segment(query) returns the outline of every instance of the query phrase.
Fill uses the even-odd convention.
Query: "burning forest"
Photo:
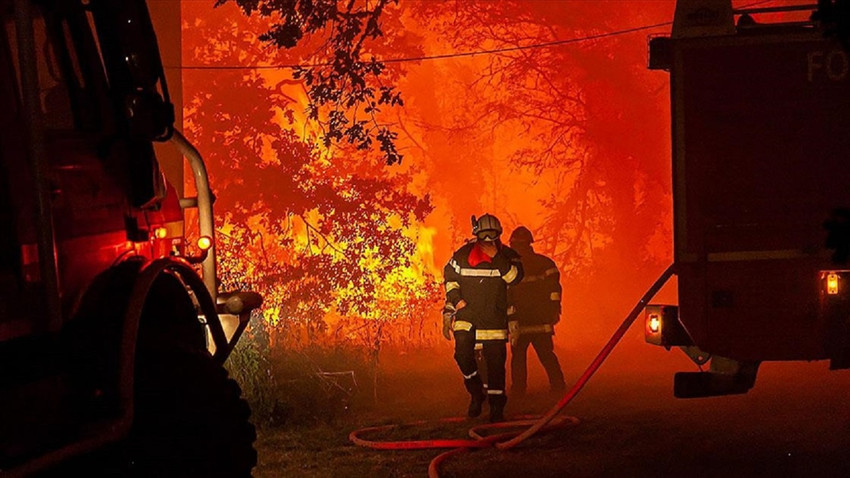
[[[233,1],[214,9],[202,2],[184,2],[183,39],[185,112],[187,131],[207,155],[220,218],[223,282],[248,284],[266,296],[264,320],[287,331],[281,336],[300,344],[349,340],[353,330],[369,330],[369,339],[421,346],[433,345],[441,299],[442,266],[452,248],[469,237],[469,215],[490,212],[504,219],[506,231],[523,224],[537,232],[537,250],[552,255],[563,270],[569,310],[621,305],[588,303],[600,287],[636,291],[630,285],[670,261],[669,129],[666,82],[645,70],[646,37],[652,27],[608,38],[600,33],[656,24],[661,32],[673,6],[657,1],[636,9],[609,2],[599,5],[576,1],[557,9],[548,2],[388,2],[381,13],[382,34],[363,42],[362,57],[383,61],[381,74],[365,77],[370,86],[392,84],[391,100],[375,103],[381,92],[355,110],[334,110],[307,97],[316,94],[295,65],[323,64],[331,53],[319,31],[287,50],[267,38],[276,16],[244,15]],[[343,129],[354,127],[392,133],[393,153],[350,136]],[[470,55],[478,50],[495,50],[490,54]]]
[[[445,374],[421,363],[422,357],[451,355],[440,334],[440,313],[451,287],[443,268],[455,249],[473,239],[469,218],[487,213],[500,218],[505,235],[522,225],[533,231],[535,251],[553,259],[559,274],[560,333],[554,336],[554,349],[573,358],[591,356],[649,284],[674,258],[674,178],[669,77],[646,68],[651,39],[670,34],[675,2],[421,1],[285,2],[219,1],[214,9],[203,1],[182,2],[183,93],[186,132],[206,154],[215,194],[222,284],[258,291],[266,298],[261,312],[254,317],[241,350],[231,360],[259,419],[266,422],[329,421],[351,412],[360,395],[368,397],[367,410],[413,392],[394,390],[392,376]],[[661,289],[656,302],[677,303],[675,286]],[[635,362],[614,360],[619,373],[636,370]],[[768,11],[763,18],[785,20],[791,13]],[[416,418],[395,408],[396,420]],[[440,412],[418,410],[430,417]]]

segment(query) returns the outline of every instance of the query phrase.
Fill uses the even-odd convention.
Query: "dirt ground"
[[[697,370],[678,350],[669,352],[643,343],[641,334],[632,331],[564,413],[580,418],[580,424],[533,437],[517,448],[503,452],[491,449],[475,451],[449,459],[442,468],[442,477],[523,477],[670,476],[750,477],[755,476],[850,477],[850,459],[846,458],[850,442],[850,371],[829,372],[827,362],[763,363],[755,388],[747,395],[681,400],[672,397],[672,372]],[[378,406],[362,407],[329,425],[261,430],[257,445],[260,460],[254,474],[258,477],[426,477],[428,464],[441,450],[401,451],[379,451],[353,446],[346,436],[360,427],[434,419],[463,414],[467,402],[448,344],[433,351],[383,357]],[[509,397],[507,416],[542,413],[558,400],[544,391],[545,378],[534,356],[530,357],[530,395],[524,398]],[[439,424],[403,428],[383,436],[390,439],[465,438],[468,427],[485,422],[480,419],[457,424]],[[596,354],[596,344],[584,344],[585,348],[558,348],[569,386]]]

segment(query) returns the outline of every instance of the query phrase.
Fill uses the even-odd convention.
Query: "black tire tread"
[[[139,349],[136,374],[134,427],[131,432],[130,442],[133,455],[133,469],[145,476],[251,476],[251,469],[257,464],[257,454],[253,447],[256,436],[255,428],[248,420],[251,410],[241,396],[241,389],[235,381],[229,378],[225,369],[214,361],[205,350],[196,350],[173,342]]]

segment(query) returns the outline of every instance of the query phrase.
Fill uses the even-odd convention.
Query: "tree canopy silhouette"
[[[666,149],[667,114],[660,108],[665,78],[655,78],[645,68],[645,42],[624,36],[547,48],[518,50],[523,46],[556,42],[643,24],[653,24],[665,16],[650,9],[639,15],[628,9],[601,5],[596,2],[568,2],[565,8],[554,8],[551,2],[456,0],[441,2],[420,2],[411,7],[415,15],[454,51],[512,49],[486,56],[466,82],[465,94],[458,99],[451,128],[468,136],[478,135],[480,145],[494,142],[486,136],[510,128],[519,135],[506,154],[515,168],[539,176],[546,173],[554,177],[552,188],[540,198],[547,214],[540,226],[538,248],[554,255],[567,270],[584,271],[597,266],[602,258],[630,269],[651,261],[666,260],[666,243],[656,244],[657,234],[667,235],[665,214],[669,204],[669,164]]]
[[[401,163],[402,157],[396,146],[397,133],[387,124],[381,122],[378,116],[382,108],[403,105],[401,95],[392,83],[386,84],[381,80],[387,67],[374,49],[376,42],[383,34],[381,27],[382,15],[389,4],[396,4],[398,0],[269,0],[216,0],[216,7],[232,1],[247,15],[255,14],[271,20],[271,27],[259,39],[286,50],[302,44],[310,44],[314,52],[304,59],[304,64],[294,68],[294,78],[303,80],[308,90],[309,100],[307,114],[309,118],[319,123],[323,130],[322,140],[326,146],[345,141],[361,149],[371,148],[376,141],[387,164]]]

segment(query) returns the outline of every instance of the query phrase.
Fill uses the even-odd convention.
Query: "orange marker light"
[[[154,229],[154,236],[158,239],[162,239],[166,237],[167,235],[167,229],[164,227],[158,227]]]
[[[661,326],[661,321],[658,315],[652,313],[648,320],[648,327],[651,333],[659,333]]]
[[[839,277],[837,273],[832,272],[827,275],[826,284],[827,290],[827,294],[832,295],[837,295],[839,290]]]
[[[210,237],[206,236],[203,236],[198,239],[197,244],[200,249],[204,251],[209,250],[212,245],[212,241]]]

